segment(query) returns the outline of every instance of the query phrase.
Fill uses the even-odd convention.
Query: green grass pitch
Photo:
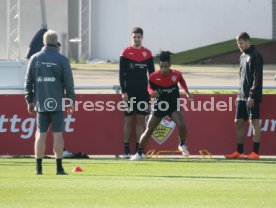
[[[64,167],[69,174],[65,176],[55,175],[55,159],[44,159],[43,164],[44,175],[38,176],[34,174],[35,159],[0,159],[0,208],[65,208],[106,207],[130,208],[134,207],[141,208],[147,207],[166,208],[171,207],[175,208],[179,207],[230,208],[245,208],[250,207],[271,208],[276,206],[276,159],[264,159],[257,161],[213,159],[209,160],[191,159],[167,159],[138,161],[134,162],[122,159],[90,159],[82,160],[64,159]],[[76,166],[81,166],[85,172],[74,173],[70,171]]]

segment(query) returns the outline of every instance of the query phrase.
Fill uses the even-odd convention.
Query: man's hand
[[[193,95],[189,93],[186,94],[186,95],[189,101],[193,101],[194,99]]]
[[[35,113],[35,109],[34,111],[35,105],[34,103],[28,103],[27,109],[29,113],[29,114],[34,115]]]
[[[128,94],[127,93],[123,93],[122,96],[123,101],[128,102],[129,101]]]
[[[74,109],[74,105],[71,106],[67,108],[66,109],[67,114],[72,115],[73,114],[75,110]]]
[[[254,99],[250,98],[249,97],[246,103],[246,104],[248,108],[252,108],[254,105]]]

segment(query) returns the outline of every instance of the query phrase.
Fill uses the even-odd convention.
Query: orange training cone
[[[75,168],[71,171],[74,172],[83,172],[82,168],[79,166],[78,166],[74,167]]]

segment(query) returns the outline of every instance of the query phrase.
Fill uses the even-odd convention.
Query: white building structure
[[[130,36],[129,32],[132,27],[139,26],[144,29],[144,45],[150,49],[155,56],[160,50],[169,50],[175,52],[179,52],[228,40],[234,38],[238,32],[246,31],[253,37],[269,39],[276,38],[276,5],[275,0],[156,0],[49,0],[45,0],[47,16],[48,27],[58,32],[60,36],[63,47],[63,52],[71,57],[75,57],[89,60],[96,59],[104,59],[117,60],[122,49],[130,44]],[[41,16],[39,0],[21,0],[20,20],[20,58],[23,59],[30,40],[41,24]],[[0,39],[0,60],[7,59],[7,0],[0,0],[0,24],[1,28]],[[82,40],[79,42],[71,40]]]

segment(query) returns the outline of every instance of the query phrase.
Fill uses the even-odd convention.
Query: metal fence
[[[121,89],[119,85],[109,85],[105,86],[75,86],[75,90],[77,91],[82,90],[114,90],[115,93],[118,94],[120,93],[120,89]],[[189,90],[230,90],[237,90],[240,88],[237,86],[189,86]],[[3,91],[19,91],[24,91],[24,87],[22,86],[0,86],[0,94],[2,90]],[[276,90],[276,86],[264,86],[263,89],[266,90]]]

